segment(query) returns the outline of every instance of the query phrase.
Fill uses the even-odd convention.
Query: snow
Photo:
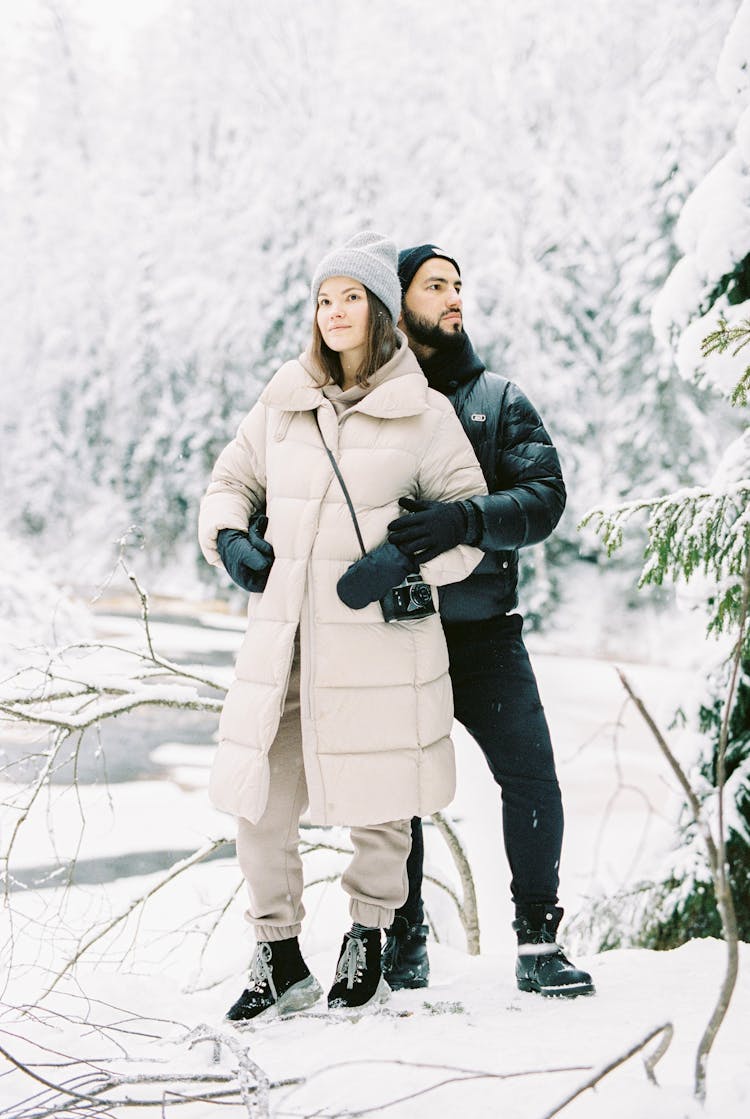
[[[692,379],[699,370],[704,378],[726,395],[733,390],[747,364],[747,351],[735,355],[731,347],[723,354],[716,353],[711,355],[710,362],[706,363],[701,354],[701,343],[708,333],[718,328],[719,313],[723,314],[729,329],[742,324],[748,318],[748,309],[746,304],[731,306],[720,300],[709,315],[694,319],[680,334],[675,354],[678,371],[687,379]]]
[[[677,241],[684,254],[673,269],[656,299],[652,311],[652,323],[655,335],[665,344],[675,344],[677,367],[682,376],[691,382],[698,371],[704,380],[728,395],[737,383],[746,365],[742,355],[736,356],[730,350],[707,361],[701,355],[701,341],[718,326],[720,312],[732,327],[747,319],[747,304],[731,305],[724,294],[707,310],[709,297],[717,284],[743,259],[750,244],[750,119],[748,71],[750,32],[750,2],[743,0],[728,31],[717,65],[717,83],[727,102],[727,112],[735,127],[734,144],[697,185],[683,206],[676,228]]]
[[[469,1115],[541,1116],[598,1068],[620,1055],[664,1022],[672,1022],[676,1037],[657,1071],[659,1089],[648,1084],[638,1057],[569,1109],[570,1116],[654,1119],[740,1119],[747,1114],[749,1063],[744,1028],[750,1008],[750,991],[746,978],[750,946],[741,945],[741,981],[709,1063],[709,1104],[702,1112],[690,1098],[695,1047],[710,1013],[723,969],[725,951],[722,943],[706,939],[667,953],[625,950],[577,959],[595,975],[597,995],[572,1002],[543,999],[518,993],[512,978],[513,954],[509,947],[492,944],[477,958],[451,946],[430,944],[433,979],[426,991],[395,993],[385,1009],[352,1016],[327,1012],[323,1004],[297,1018],[258,1024],[239,1033],[254,1059],[272,1078],[305,1078],[301,1085],[274,1094],[274,1115],[350,1114],[428,1089],[428,1094],[388,1109],[396,1116],[450,1116],[459,1106]],[[222,900],[233,887],[236,871],[215,864],[193,872],[190,880],[153,899],[137,928],[110,940],[105,958],[96,965],[79,965],[75,984],[64,981],[29,1022],[5,1010],[3,1026],[15,1036],[6,1043],[17,1059],[30,1059],[34,1044],[54,1044],[55,1051],[97,1060],[120,1072],[212,1070],[210,1045],[189,1049],[188,1032],[203,1023],[221,1034],[233,1033],[219,1018],[238,993],[250,949],[231,916],[213,946],[223,966],[199,986],[191,965],[198,947],[189,937],[194,913]],[[334,906],[313,905],[302,947],[310,967],[324,985],[332,979],[340,935],[347,922]],[[26,997],[57,962],[19,921],[27,967],[15,960],[23,978],[6,991],[6,1000]],[[104,916],[84,890],[76,890],[67,898],[66,925],[55,948],[71,949],[77,924]],[[98,1035],[96,1024],[124,1020],[149,1038]],[[112,910],[119,910],[133,891],[146,888],[148,879],[110,890]],[[46,918],[38,895],[20,909],[32,921]],[[16,1083],[0,1086],[0,1098],[8,1106],[25,1087]],[[470,1070],[486,1078],[435,1087]],[[219,1068],[228,1072],[235,1066],[230,1052],[223,1048]],[[115,1053],[115,1039],[127,1045],[128,1061]],[[211,1107],[197,1108],[192,1114],[210,1117]],[[75,1021],[51,1020],[56,1012]]]
[[[8,158],[0,166],[4,319],[1,470],[6,531],[0,535],[0,671],[20,691],[37,687],[52,648],[96,637],[143,649],[143,635],[129,601],[121,613],[121,574],[102,580],[109,560],[137,556],[151,589],[205,600],[153,599],[152,637],[160,653],[224,686],[244,618],[216,612],[209,596],[228,594],[222,573],[207,572],[193,541],[198,498],[217,450],[276,365],[298,350],[307,330],[307,280],[321,252],[366,225],[388,230],[403,244],[438,238],[462,261],[470,335],[490,367],[518,379],[551,425],[569,483],[569,508],[556,539],[568,548],[553,573],[564,583],[564,599],[529,642],[552,729],[567,821],[561,873],[562,937],[577,960],[592,971],[598,993],[592,999],[544,1000],[517,992],[508,871],[502,850],[499,797],[481,754],[457,727],[459,790],[449,814],[465,844],[477,885],[482,954],[466,954],[464,932],[448,896],[426,884],[433,980],[427,991],[396,993],[384,1009],[347,1018],[324,1007],[309,1014],[232,1031],[221,1016],[240,991],[252,946],[231,844],[157,889],[174,860],[231,837],[232,823],[208,804],[206,786],[215,737],[215,716],[191,735],[174,712],[163,712],[154,744],[136,741],[154,724],[121,712],[112,737],[90,735],[87,776],[75,786],[65,779],[80,757],[71,741],[54,761],[55,778],[36,795],[10,780],[23,754],[41,766],[47,739],[38,730],[4,725],[1,786],[4,845],[14,835],[10,889],[3,906],[2,1048],[59,1084],[73,1076],[84,1091],[96,1065],[119,1074],[233,1074],[243,1046],[270,1076],[300,1080],[273,1092],[273,1115],[541,1116],[662,1023],[672,1022],[675,1037],[649,1084],[638,1054],[565,1109],[572,1119],[746,1119],[750,1104],[748,945],[740,945],[741,977],[708,1065],[708,1101],[704,1109],[692,1099],[694,1060],[724,968],[725,946],[715,940],[693,941],[667,954],[633,949],[595,953],[585,919],[591,903],[653,874],[666,857],[692,859],[693,851],[671,852],[678,799],[662,762],[613,669],[620,664],[663,727],[707,690],[702,618],[664,609],[663,598],[633,601],[634,547],[623,569],[578,564],[577,517],[593,503],[703,484],[732,424],[692,387],[702,340],[721,309],[732,326],[748,316],[720,300],[707,320],[697,316],[702,299],[750,242],[750,0],[590,3],[582,21],[576,0],[489,5],[408,0],[396,33],[388,6],[359,5],[355,20],[334,0],[255,7],[219,0],[211,6],[74,0],[0,4],[0,99]],[[334,850],[306,853],[307,911],[302,948],[325,989],[348,921],[345,898],[335,880],[344,858]],[[135,656],[87,646],[64,654],[69,676],[128,691]],[[22,1099],[44,1090],[10,1064],[0,1070],[0,1100],[17,1119]],[[454,869],[436,828],[426,825],[427,873],[455,884]],[[725,391],[735,383],[748,354],[712,356],[705,377]],[[722,478],[746,476],[747,436],[725,455]],[[47,994],[56,975],[86,941],[156,891],[96,942]],[[201,689],[149,682],[150,697],[186,699]],[[305,830],[304,840],[346,847],[347,833]],[[648,316],[664,345],[678,344],[673,378],[671,360],[652,348]],[[193,1105],[184,1114],[214,1119],[219,1104]],[[99,697],[102,713],[128,705],[132,698]],[[682,758],[696,757],[697,741],[678,735]],[[105,582],[108,603],[83,606]],[[225,1040],[194,1040],[201,1023]],[[78,860],[78,884],[67,885],[68,863]],[[173,1094],[151,1114],[172,1114]],[[117,1090],[159,1096],[158,1086]],[[35,672],[13,675],[34,654]],[[678,248],[685,253],[661,288]]]
[[[50,554],[79,586],[95,581],[129,529],[150,588],[193,595],[226,584],[205,566],[194,543],[194,513],[214,458],[275,368],[300,350],[309,333],[308,283],[319,256],[361,227],[384,229],[402,245],[437,239],[458,257],[464,274],[467,329],[490,368],[518,380],[549,424],[565,456],[572,524],[604,491],[622,497],[634,475],[662,489],[700,479],[706,453],[721,435],[652,344],[649,310],[675,256],[674,217],[690,192],[728,148],[737,113],[728,113],[713,73],[737,0],[589,3],[583,20],[578,0],[531,0],[455,7],[446,0],[407,0],[396,28],[388,5],[358,4],[356,19],[341,20],[338,1],[252,5],[225,0],[187,6],[176,0],[134,5],[72,0],[53,9],[41,0],[10,0],[0,7],[0,100],[6,157],[0,165],[0,297],[5,314],[0,353],[5,523]]]
[[[750,242],[750,210],[743,185],[748,184],[748,165],[737,147],[730,150],[709,172],[684,205],[677,226],[678,241],[682,248],[692,250],[704,281],[716,282],[721,276],[730,271],[737,259],[740,248]]]
[[[748,71],[748,45],[750,41],[750,0],[742,0],[724,42],[717,67],[717,81],[726,99],[744,106],[750,99],[750,75]]]
[[[449,811],[468,853],[478,893],[482,954],[469,957],[453,904],[433,885],[424,892],[435,935],[430,942],[433,981],[425,991],[395,993],[383,1009],[351,1015],[327,1012],[324,1002],[298,1017],[232,1029],[221,1018],[241,988],[252,947],[234,857],[216,858],[177,877],[104,937],[45,997],[42,993],[80,944],[159,883],[165,871],[97,884],[14,890],[3,917],[14,936],[12,963],[3,996],[4,1045],[18,1060],[45,1061],[40,1045],[71,1056],[72,1065],[39,1070],[57,1083],[95,1063],[119,1074],[233,1073],[238,1045],[271,1077],[300,1081],[272,1092],[272,1116],[350,1115],[381,1106],[397,1117],[466,1115],[540,1118],[594,1074],[668,1021],[675,1037],[656,1071],[659,1087],[649,1084],[638,1054],[565,1109],[573,1119],[698,1119],[739,1119],[747,1114],[750,1065],[743,1025],[750,1010],[750,945],[741,945],[741,980],[708,1063],[708,1106],[701,1110],[691,1096],[694,1055],[723,973],[725,949],[717,940],[695,941],[667,954],[631,949],[593,955],[575,922],[589,898],[642,877],[669,846],[676,802],[673,785],[636,712],[625,704],[612,660],[552,651],[553,636],[531,643],[532,655],[553,734],[567,817],[561,884],[569,950],[595,976],[597,995],[573,1001],[547,1000],[518,992],[513,979],[514,951],[506,861],[502,855],[498,795],[480,752],[460,726],[455,730],[460,790]],[[212,735],[202,745],[170,739],[167,713],[161,742],[151,753],[159,774],[150,780],[51,788],[34,806],[19,833],[12,866],[23,881],[51,858],[51,842],[61,858],[100,859],[165,851],[172,862],[232,832],[232,821],[211,808],[205,795]],[[342,933],[348,926],[347,901],[335,877],[345,859],[329,849],[306,854],[306,919],[301,940],[304,956],[324,987],[331,981]],[[620,632],[619,661],[662,725],[695,685],[695,645],[680,666],[633,660],[638,634]],[[183,635],[191,649],[225,648],[226,618],[191,633],[183,621],[161,622],[161,638],[177,652]],[[437,832],[426,826],[427,872],[453,882],[452,863]],[[39,1088],[14,1072],[0,1079],[0,1099],[7,1107]],[[302,837],[347,847],[346,829],[313,830]],[[191,1032],[202,1026],[226,1039],[217,1056],[211,1041],[192,1043]],[[158,1095],[158,1087],[122,1086],[116,1094]],[[217,1105],[205,1103],[185,1112],[206,1119],[217,1114]],[[104,613],[96,625],[114,629],[117,618]],[[8,827],[12,786],[2,789]],[[37,1004],[30,1018],[17,1008]],[[244,1114],[239,1104],[221,1114]]]
[[[0,531],[0,658],[0,673],[4,673],[17,660],[21,650],[32,646],[61,644],[73,633],[80,636],[87,632],[87,611],[56,579],[50,579],[49,573],[30,547]]]

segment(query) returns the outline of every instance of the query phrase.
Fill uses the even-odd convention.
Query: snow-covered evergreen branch
[[[599,507],[588,512],[581,525],[592,524],[603,539],[609,556],[622,544],[623,528],[637,513],[647,513],[648,539],[639,584],[662,584],[666,578],[688,581],[699,570],[709,580],[705,595],[710,613],[709,629],[719,633],[731,627],[735,634],[727,692],[722,702],[719,735],[713,764],[718,812],[713,831],[702,800],[652,716],[622,671],[617,670],[624,688],[642,716],[681,787],[691,821],[703,839],[715,901],[727,947],[726,969],[713,1011],[699,1043],[695,1061],[694,1095],[703,1102],[706,1095],[706,1067],[710,1050],[730,1004],[738,973],[738,920],[727,864],[727,836],[725,822],[725,792],[730,722],[737,697],[743,662],[749,657],[748,614],[750,607],[750,478],[727,478],[727,470],[719,469],[713,485],[652,498],[627,502],[610,509]],[[750,320],[731,330],[722,316],[718,330],[703,340],[704,353],[722,352],[733,345],[737,354],[750,340]],[[732,395],[734,405],[745,405],[750,367],[743,374]],[[736,469],[738,461],[746,467],[746,455],[728,454],[728,464]]]
[[[723,354],[729,350],[734,358],[750,343],[750,317],[730,325],[722,312],[719,317],[717,329],[709,333],[703,340],[701,349],[704,357],[714,353]],[[748,394],[750,390],[750,363],[744,370],[731,395],[731,402],[736,405],[743,406],[748,405]]]
[[[591,525],[601,537],[609,556],[622,546],[624,526],[638,513],[647,513],[648,539],[638,586],[653,584],[660,585],[667,579],[688,581],[699,571],[715,586],[717,593],[711,596],[711,615],[709,630],[722,633],[737,617],[741,595],[741,578],[750,548],[750,479],[743,479],[719,487],[688,489],[654,498],[637,499],[609,508],[598,507],[589,511],[581,522],[581,527]]]

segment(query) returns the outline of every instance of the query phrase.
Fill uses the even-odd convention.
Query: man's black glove
[[[223,564],[233,581],[245,590],[252,592],[262,592],[265,588],[269,573],[274,560],[273,546],[262,537],[268,525],[268,518],[264,515],[254,516],[249,525],[247,533],[232,529],[221,529],[217,537],[217,549]]]
[[[399,504],[409,515],[400,517],[388,524],[388,541],[418,559],[419,563],[423,564],[459,544],[466,543],[469,531],[470,515],[467,501],[444,502],[414,499],[406,497],[400,499]]]
[[[404,581],[406,575],[417,571],[418,566],[411,556],[405,554],[392,544],[386,542],[351,565],[337,582],[337,593],[342,602],[352,609],[361,609],[371,603],[379,600],[390,590]]]

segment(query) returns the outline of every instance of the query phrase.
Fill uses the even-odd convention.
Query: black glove
[[[254,516],[249,525],[247,533],[232,529],[221,529],[217,537],[217,549],[223,564],[233,581],[245,590],[252,592],[262,592],[265,588],[269,573],[274,560],[273,546],[262,538],[268,524],[268,518],[264,515]]]
[[[386,542],[351,565],[337,582],[337,593],[342,602],[352,609],[361,609],[371,603],[379,600],[390,590],[404,581],[406,574],[417,572],[418,566],[413,559],[391,544]]]
[[[400,517],[388,525],[388,541],[418,559],[420,564],[425,563],[460,543],[466,543],[469,526],[469,514],[464,501],[444,502],[412,499],[404,496],[398,504],[410,514]]]

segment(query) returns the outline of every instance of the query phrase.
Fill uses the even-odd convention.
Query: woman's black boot
[[[379,928],[370,929],[354,924],[343,940],[334,982],[328,994],[328,1005],[332,1008],[353,1008],[386,1001],[390,994],[390,988],[383,977],[381,967],[381,933]]]
[[[233,1021],[249,1020],[264,1015],[270,1017],[276,1014],[282,1015],[309,1008],[316,1002],[323,992],[316,979],[311,974],[301,955],[297,937],[279,941],[258,941],[251,963],[248,986],[226,1014],[226,1020]]]

